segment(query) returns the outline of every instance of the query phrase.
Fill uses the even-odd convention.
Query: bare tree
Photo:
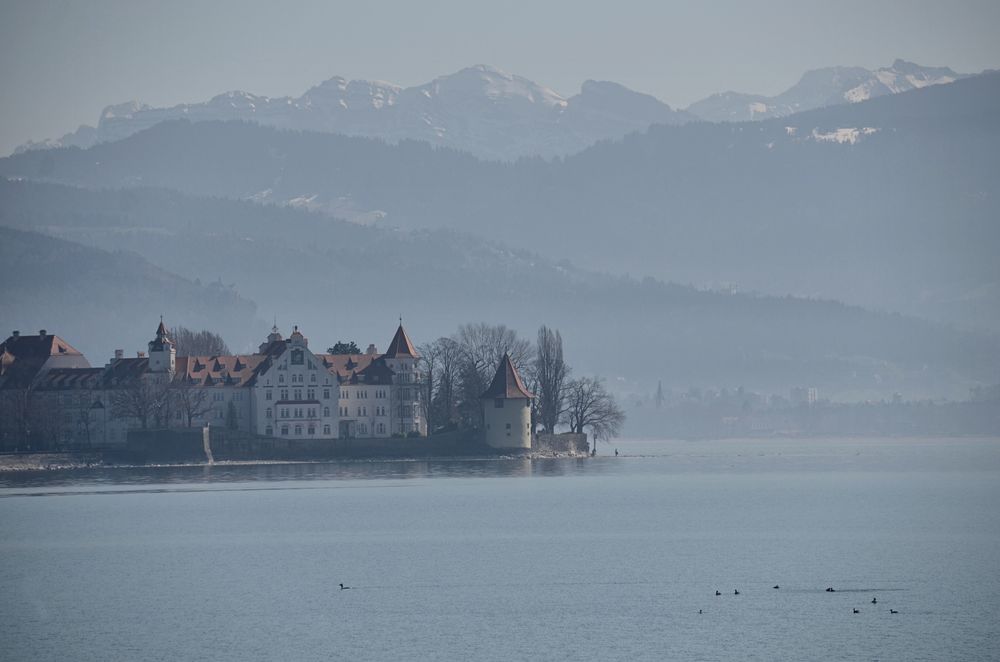
[[[131,418],[139,421],[141,428],[147,429],[151,420],[158,422],[168,408],[167,385],[138,377],[134,377],[110,391],[110,400],[113,418],[126,419]]]
[[[582,434],[588,429],[594,438],[594,450],[598,440],[606,440],[618,435],[625,420],[625,414],[617,404],[613,396],[607,391],[599,378],[583,377],[569,382],[567,386],[566,411],[571,431]]]
[[[514,365],[520,370],[529,364],[532,353],[530,341],[518,337],[517,332],[502,325],[491,325],[480,323],[461,326],[455,338],[459,351],[458,373],[460,386],[459,403],[459,414],[464,423],[472,427],[480,427],[482,423],[482,414],[479,397],[487,388],[494,372],[505,354],[509,354]]]
[[[172,329],[170,333],[178,356],[221,356],[231,354],[228,346],[219,334],[206,330],[196,332],[184,327],[180,326]]]
[[[564,413],[566,382],[569,370],[563,359],[562,339],[558,330],[554,331],[543,325],[538,332],[534,365],[534,376],[538,421],[547,432],[552,433]]]
[[[421,403],[429,430],[437,427],[448,426],[456,421],[456,404],[458,380],[458,372],[461,355],[458,343],[451,338],[443,337],[418,348],[421,358],[421,370],[426,374],[424,386],[425,393]]]
[[[186,422],[186,427],[192,427],[194,419],[201,417],[213,409],[209,396],[208,390],[194,383],[181,374],[170,384],[170,397],[176,410],[180,411]]]

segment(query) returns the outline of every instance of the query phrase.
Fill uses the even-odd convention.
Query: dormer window
[[[293,349],[291,353],[291,365],[304,365],[304,351],[301,349]]]

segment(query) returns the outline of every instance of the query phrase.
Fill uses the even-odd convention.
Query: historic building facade
[[[400,323],[386,353],[380,354],[372,344],[363,354],[334,355],[310,351],[307,338],[295,327],[287,340],[275,328],[254,354],[221,356],[179,356],[162,319],[146,351],[126,359],[120,350],[103,368],[92,368],[84,356],[59,337],[42,331],[36,336],[24,336],[15,331],[0,347],[0,445],[6,449],[30,439],[49,439],[66,446],[111,446],[125,443],[128,429],[154,427],[220,426],[264,436],[302,439],[368,438],[427,434],[421,403],[424,387],[419,355]]]

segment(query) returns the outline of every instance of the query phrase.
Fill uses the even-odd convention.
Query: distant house
[[[224,356],[177,356],[175,345],[162,319],[146,352],[126,359],[120,349],[103,368],[92,368],[83,355],[60,338],[41,331],[38,336],[23,336],[16,331],[0,347],[0,441],[5,449],[40,443],[69,447],[124,444],[129,429],[148,427],[224,426],[263,436],[309,439],[368,438],[427,434],[420,404],[423,380],[417,352],[401,324],[383,355],[372,344],[364,354],[338,355],[312,353],[307,339],[296,326],[286,340],[275,326],[255,354]]]

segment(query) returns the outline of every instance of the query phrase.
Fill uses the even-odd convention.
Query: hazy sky
[[[94,125],[104,105],[134,99],[158,106],[205,100],[222,91],[238,89],[271,96],[296,95],[332,75],[387,80],[407,87],[473,64],[491,64],[571,96],[586,78],[613,80],[681,107],[713,92],[729,90],[774,94],[792,85],[806,69],[839,64],[872,67],[888,65],[897,57],[968,72],[1000,67],[1000,4],[997,0],[943,1],[912,0],[823,2],[808,0],[685,2],[617,0],[605,3],[571,0],[516,2],[377,0],[279,2],[240,0],[213,2],[0,0],[0,154],[27,140],[59,136],[84,123]]]

